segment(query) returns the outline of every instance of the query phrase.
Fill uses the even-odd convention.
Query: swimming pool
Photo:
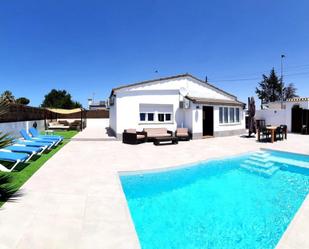
[[[228,248],[261,248],[265,249],[274,248],[302,203],[309,191],[309,167],[309,157],[301,155],[272,151],[258,151],[260,152],[229,158],[202,162],[172,170],[149,173],[129,174],[120,175],[122,185],[142,249],[194,249],[211,248],[215,249]]]

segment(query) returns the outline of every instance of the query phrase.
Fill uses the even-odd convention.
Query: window
[[[159,113],[158,116],[158,121],[160,122],[164,122],[164,114],[163,113]]]
[[[140,113],[140,121],[154,121],[154,113]]]
[[[239,123],[240,121],[240,108],[228,107],[219,107],[219,123],[221,124],[226,123],[224,124],[233,123]]]
[[[173,122],[173,105],[169,104],[139,104],[139,121],[143,123],[169,123]]]
[[[154,113],[148,113],[148,121],[154,121]]]
[[[169,122],[173,120],[171,120],[172,118],[172,114],[170,113],[158,113],[158,121],[161,122]]]
[[[165,116],[165,121],[171,121],[171,114],[170,113],[166,113]]]
[[[230,123],[234,123],[235,121],[235,109],[233,108],[229,108],[230,114],[229,112],[230,117],[229,121]]]
[[[228,107],[224,107],[224,123],[228,123],[228,119],[229,121],[228,116]]]
[[[220,107],[219,110],[219,123],[223,123],[223,107]]]
[[[240,109],[238,108],[236,108],[236,122],[240,122]]]
[[[140,113],[140,121],[145,121],[146,119],[146,113]]]

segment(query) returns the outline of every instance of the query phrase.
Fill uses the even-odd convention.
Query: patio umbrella
[[[256,133],[255,117],[256,108],[255,107],[255,101],[253,97],[249,97],[248,100],[248,107],[249,123],[249,136],[250,138],[252,133]]]

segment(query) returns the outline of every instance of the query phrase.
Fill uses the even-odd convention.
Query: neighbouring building
[[[237,97],[193,76],[189,74],[183,74],[169,77],[145,81],[137,83],[122,86],[112,89],[109,100],[110,114],[110,127],[118,139],[121,139],[124,129],[134,128],[140,131],[144,128],[164,127],[170,130],[174,131],[179,127],[188,127],[193,136],[193,140],[209,136],[225,136],[245,133],[245,114],[244,110],[245,104],[236,99]]]
[[[88,109],[91,110],[103,110],[107,109],[107,105],[106,101],[95,101],[92,99],[88,99]]]
[[[308,129],[309,125],[309,98],[292,98],[282,102],[275,102],[269,103],[264,105],[262,110],[257,110],[255,118],[258,120],[265,120],[266,125],[273,125],[277,126],[282,124],[287,125],[289,132],[293,132],[298,133],[302,132],[302,128]],[[305,130],[306,134],[309,130]]]

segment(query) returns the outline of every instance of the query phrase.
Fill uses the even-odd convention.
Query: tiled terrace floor
[[[309,136],[289,135],[287,141],[270,144],[261,144],[252,139],[237,137],[216,138],[186,142],[182,142],[177,145],[165,146],[155,146],[150,143],[133,146],[123,144],[117,140],[105,141],[99,138],[106,138],[104,131],[97,128],[87,128],[47,162],[22,188],[23,196],[15,202],[8,202],[0,209],[0,249],[7,249],[87,249],[99,248],[110,249],[132,249],[139,248],[138,240],[132,223],[118,176],[118,171],[129,171],[169,167],[212,158],[238,154],[263,148],[269,148],[309,154]],[[308,237],[309,233],[309,199],[308,197],[279,244],[279,248],[301,249],[309,247]]]

